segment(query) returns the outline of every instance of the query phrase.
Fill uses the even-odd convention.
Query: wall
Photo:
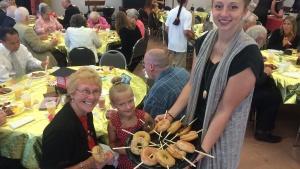
[[[203,6],[205,8],[211,5],[211,0],[189,0],[187,7],[189,10],[193,3],[193,5],[195,8],[195,9],[199,7],[199,6]],[[62,15],[64,14],[64,10],[62,6],[61,5],[61,1],[59,0],[52,0],[52,8],[58,15]],[[83,5],[85,4],[85,2],[84,0],[71,0],[73,5],[74,5],[78,6],[81,12],[86,13],[87,13],[88,9],[88,7]],[[106,0],[105,6],[111,6],[115,7],[116,11],[118,11],[120,5],[121,7],[122,3],[122,0]],[[172,1],[174,1],[174,7],[178,5],[177,0],[164,0],[166,1],[166,5],[172,7]],[[295,0],[285,0],[284,5],[284,6],[291,7],[294,1]],[[91,9],[92,11],[92,6]]]

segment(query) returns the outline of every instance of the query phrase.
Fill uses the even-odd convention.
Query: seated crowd
[[[256,125],[254,136],[255,140],[273,143],[281,142],[281,137],[271,134],[275,126],[276,117],[282,98],[271,76],[272,72],[271,68],[263,66],[263,58],[259,51],[264,45],[268,49],[284,50],[292,48],[296,49],[299,45],[298,29],[295,17],[291,16],[284,17],[281,27],[268,34],[265,25],[256,25],[260,16],[255,14],[254,8],[248,12],[239,22],[243,24],[233,27],[237,33],[237,42],[243,43],[239,38],[245,38],[246,47],[233,56],[226,51],[231,46],[222,46],[218,38],[212,39],[223,30],[215,29],[196,40],[193,39],[192,16],[186,8],[188,0],[178,0],[179,5],[171,11],[166,22],[165,31],[169,32],[168,38],[172,41],[168,46],[168,53],[161,49],[151,49],[146,52],[142,60],[143,70],[146,77],[155,81],[144,99],[142,110],[137,109],[134,100],[134,94],[129,82],[124,82],[121,77],[114,77],[109,92],[110,105],[115,109],[106,112],[109,119],[108,128],[108,144],[110,148],[126,146],[126,140],[130,136],[121,129],[132,132],[143,125],[143,121],[160,121],[163,115],[171,121],[178,120],[185,115],[190,117],[186,111],[190,110],[202,112],[195,115],[198,119],[193,127],[202,127],[207,124],[205,115],[209,115],[207,108],[213,108],[213,100],[208,100],[208,92],[214,92],[208,88],[219,83],[214,75],[218,71],[222,75],[218,66],[229,67],[230,63],[224,66],[221,59],[215,63],[211,60],[204,63],[197,58],[198,52],[209,59],[210,55],[234,57],[228,75],[228,86],[224,85],[225,89],[217,88],[219,93],[233,89],[225,88],[233,84],[232,79],[236,79],[239,74],[244,73],[252,86],[244,84],[250,91],[239,98],[242,105],[231,106],[234,116],[242,111],[243,107],[255,109],[257,114]],[[54,66],[67,66],[67,55],[56,49],[59,40],[54,37],[48,42],[43,41],[52,33],[66,28],[65,45],[70,51],[77,47],[86,47],[94,52],[96,62],[100,61],[96,50],[102,46],[95,30],[111,28],[108,22],[97,12],[91,12],[87,20],[80,12],[78,8],[73,6],[70,0],[61,0],[62,6],[66,9],[64,19],[59,20],[51,14],[52,10],[47,4],[41,3],[39,7],[39,17],[36,21],[34,29],[28,27],[30,18],[28,10],[24,7],[6,6],[7,17],[3,17],[2,27],[0,33],[0,83],[36,70],[40,70],[47,66],[50,68]],[[43,132],[41,168],[114,168],[115,155],[110,151],[105,152],[103,161],[98,162],[90,152],[94,146],[99,145],[94,125],[92,111],[98,102],[102,89],[101,79],[96,71],[82,66],[78,71],[71,75],[67,83],[67,102]],[[135,9],[130,9],[125,12],[120,11],[116,13],[115,27],[121,41],[121,48],[117,49],[125,56],[127,64],[131,62],[132,49],[136,42],[145,36],[145,26],[139,18],[139,12]],[[188,41],[195,45],[193,69],[191,73],[185,70]],[[134,168],[135,164],[131,162],[125,150],[115,150],[119,153],[118,162],[120,169]],[[151,7],[143,9],[148,13],[160,11],[157,2],[153,2]],[[218,96],[217,100],[221,106],[232,100]],[[6,120],[4,113],[0,109],[0,125],[4,124]],[[213,54],[208,54],[202,47],[212,47],[208,45],[213,45]],[[201,96],[195,95],[187,96],[193,89],[197,89]],[[240,64],[243,55],[250,63]],[[204,73],[203,77],[198,76],[193,70]],[[255,56],[251,58],[249,53],[252,49]],[[192,163],[196,163],[201,159],[196,159]],[[221,108],[214,107],[218,112]],[[254,86],[253,97],[251,91]],[[227,92],[224,97],[229,97]],[[211,115],[211,120],[216,116]],[[245,1],[239,0],[239,4]],[[11,23],[11,17],[15,21]],[[246,32],[250,36],[244,36]],[[251,67],[252,63],[257,65]],[[249,100],[247,94],[251,95]],[[166,113],[166,109],[171,111]],[[85,139],[81,139],[84,134]]]

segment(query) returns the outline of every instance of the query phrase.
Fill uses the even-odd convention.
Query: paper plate
[[[32,79],[37,79],[45,77],[50,73],[43,71],[37,71],[35,72],[34,72],[27,74],[28,77]]]
[[[3,96],[11,94],[13,91],[10,87],[4,87],[0,89],[0,96]],[[4,92],[3,93],[3,91],[4,91]]]
[[[23,111],[24,113],[25,107],[22,105],[11,105],[10,108],[13,112],[13,114],[9,115],[6,116],[9,117],[13,117],[18,115],[22,113]]]

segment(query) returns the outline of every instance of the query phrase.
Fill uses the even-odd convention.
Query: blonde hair
[[[282,25],[280,27],[280,31],[281,35],[284,35],[283,24],[285,20],[289,20],[290,21],[292,26],[291,28],[291,32],[292,36],[296,36],[297,34],[297,23],[295,17],[291,16],[287,16],[287,17],[283,19]]]
[[[94,84],[98,86],[99,86],[99,91],[103,90],[102,89],[102,84],[101,79],[97,72],[96,71],[91,69],[92,68],[85,67],[81,67],[74,73],[70,76],[67,82],[67,90],[68,92],[66,96],[68,96],[67,97],[66,101],[69,102],[71,101],[70,95],[75,93],[78,86],[83,83]]]
[[[116,29],[116,30],[119,34],[119,32],[123,27],[127,27],[128,29],[133,30],[135,29],[135,24],[132,24],[129,20],[126,15],[123,11],[119,11],[116,15],[115,21]]]
[[[109,98],[112,103],[114,103],[114,101],[116,94],[121,93],[128,91],[132,92],[133,94],[133,91],[130,85],[125,83],[120,82],[122,81],[122,77],[114,77],[111,81],[111,83],[114,85],[110,88],[109,93]]]

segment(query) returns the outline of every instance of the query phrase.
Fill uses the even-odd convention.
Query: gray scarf
[[[213,159],[208,157],[203,158],[198,164],[197,167],[202,169],[206,168],[227,169],[236,169],[239,163],[240,153],[244,137],[248,115],[251,104],[253,89],[248,97],[243,100],[234,111],[231,116],[223,133],[220,137],[209,153],[217,158]],[[221,59],[213,76],[207,100],[207,105],[204,120],[202,138],[203,139],[206,134],[207,130],[214,115],[219,102],[227,84],[229,68],[232,61],[239,52],[247,46],[252,44],[256,44],[254,40],[244,33],[243,28],[239,28],[233,37],[229,45]],[[211,30],[204,41],[198,54],[194,69],[193,78],[190,97],[189,98],[188,106],[186,115],[183,122],[187,124],[195,118],[195,111],[197,106],[200,87],[205,65],[210,57],[211,52],[218,35],[218,30]]]

